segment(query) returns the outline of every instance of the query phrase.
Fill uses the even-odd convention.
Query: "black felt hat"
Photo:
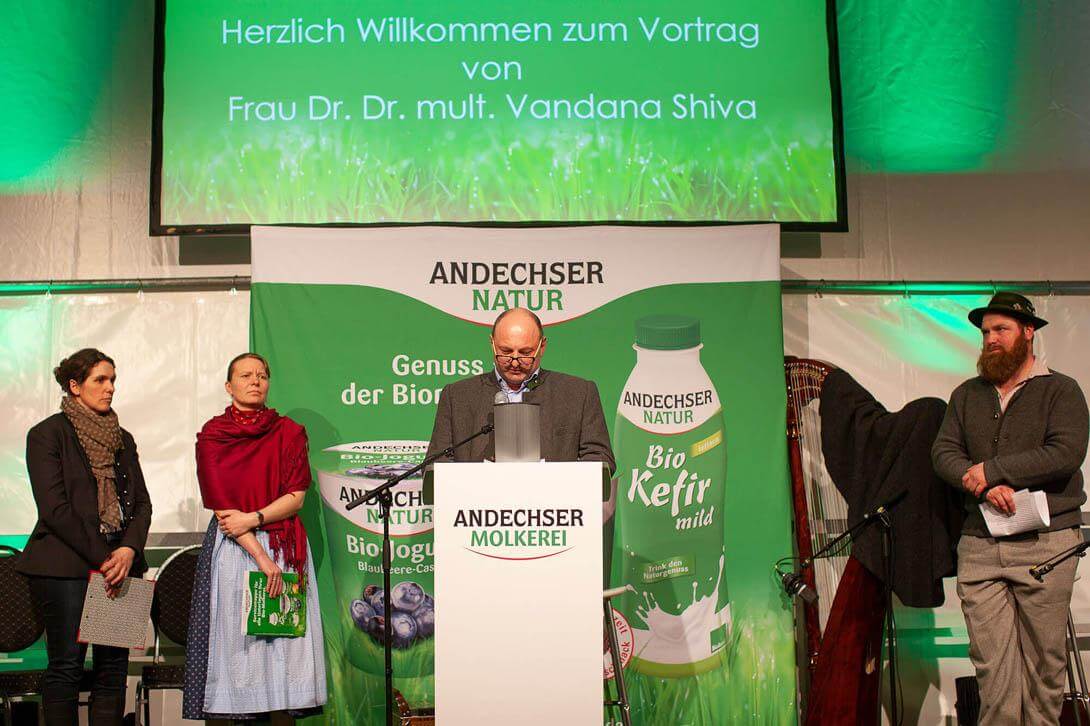
[[[1033,325],[1035,329],[1039,329],[1048,324],[1045,320],[1037,317],[1034,306],[1030,300],[1023,296],[1014,292],[1000,291],[993,296],[987,306],[974,309],[968,313],[968,318],[976,327],[980,328],[985,314],[994,313],[1010,316],[1024,323]]]

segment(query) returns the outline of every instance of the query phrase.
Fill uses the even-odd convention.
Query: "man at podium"
[[[547,343],[540,319],[531,311],[521,308],[512,308],[499,315],[492,326],[490,339],[495,365],[494,370],[449,384],[442,389],[428,451],[430,455],[470,436],[488,424],[496,401],[533,403],[540,406],[541,456],[546,461],[601,461],[607,464],[611,473],[616,469],[597,386],[591,381],[540,367]],[[476,462],[495,459],[495,436],[475,438],[445,461]]]

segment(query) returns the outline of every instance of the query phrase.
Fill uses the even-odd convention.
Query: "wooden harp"
[[[785,371],[787,394],[787,436],[795,525],[795,538],[799,559],[811,559],[813,554],[847,529],[847,504],[835,486],[825,467],[821,446],[819,403],[821,389],[826,377],[836,367],[821,361],[785,356]],[[817,559],[801,573],[805,583],[819,594],[817,604],[803,604],[808,669],[813,670],[836,591],[848,559],[846,547]]]

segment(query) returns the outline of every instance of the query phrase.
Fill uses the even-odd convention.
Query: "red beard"
[[[1019,335],[1010,351],[1000,349],[995,351],[982,351],[977,362],[977,368],[980,376],[990,383],[997,386],[1004,384],[1016,373],[1026,360],[1030,352],[1029,340]]]

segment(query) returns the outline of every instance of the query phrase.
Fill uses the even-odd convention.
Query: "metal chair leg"
[[[150,693],[141,679],[137,683],[135,692],[134,713],[136,726],[142,726],[142,724],[150,724],[150,707],[148,702],[150,701]]]
[[[1081,660],[1076,631],[1072,613],[1069,607],[1068,620],[1068,627],[1072,651],[1075,656],[1074,661],[1078,678],[1078,686],[1080,691],[1084,696],[1088,695],[1088,687],[1086,677]]]
[[[614,672],[613,680],[617,693],[617,700],[609,702],[608,706],[620,708],[621,718],[623,726],[631,726],[630,708],[627,695],[613,615],[613,609],[610,600],[607,596],[604,600],[604,611],[605,625]]]
[[[1065,652],[1067,662],[1066,668],[1069,685],[1071,692],[1074,717],[1076,726],[1090,726],[1084,722],[1083,713],[1083,707],[1089,700],[1087,690],[1086,676],[1081,661],[1081,654],[1078,644],[1077,635],[1072,613],[1069,607],[1067,626],[1067,634]],[[1076,683],[1076,672],[1079,680]]]

